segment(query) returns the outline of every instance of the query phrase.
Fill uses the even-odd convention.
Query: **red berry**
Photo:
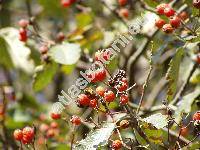
[[[90,101],[89,106],[92,108],[96,108],[97,106],[97,101],[98,100],[94,99]]]
[[[21,141],[23,137],[23,135],[22,130],[18,129],[16,129],[13,134],[15,140]]]
[[[182,136],[186,136],[188,133],[188,128],[186,127],[182,127],[181,130],[181,134]]]
[[[39,128],[40,131],[42,132],[46,132],[49,128],[49,126],[47,125],[48,124],[42,123]]]
[[[155,26],[160,29],[164,26],[163,25],[167,24],[166,23],[165,20],[161,19],[158,19],[157,21],[156,19]]]
[[[76,125],[80,125],[81,123],[81,119],[77,116],[72,116],[70,120],[72,123],[72,124]]]
[[[96,89],[96,93],[101,96],[103,97],[105,92],[105,88],[101,86],[98,86]]]
[[[170,17],[174,15],[175,13],[174,9],[170,8],[172,7],[168,7],[164,9],[164,14],[168,17]]]
[[[199,54],[198,53],[196,57],[196,61],[199,65],[200,63],[200,53]]]
[[[124,105],[128,103],[129,100],[128,95],[121,95],[120,98],[120,104]]]
[[[174,28],[169,24],[165,24],[162,29],[165,33],[172,33],[174,30]]]
[[[30,127],[25,127],[24,129],[23,127],[22,134],[23,132],[23,137],[22,141],[26,144],[32,142],[32,141],[34,137],[34,128]]]
[[[20,27],[25,28],[28,26],[29,22],[28,20],[22,19],[18,22],[18,23]]]
[[[200,111],[197,111],[193,116],[193,121],[200,121]]]
[[[156,12],[161,15],[165,15],[164,14],[165,7],[166,8],[170,6],[167,4],[163,4],[165,3],[158,5],[156,8]]]
[[[122,78],[122,80],[121,81],[128,85],[128,81],[127,78]]]
[[[25,42],[27,41],[27,33],[26,29],[22,28],[20,28],[19,33],[19,40]]]
[[[99,68],[101,69],[96,70],[95,75],[95,81],[103,81],[106,77],[106,70],[103,68]]]
[[[60,119],[61,118],[61,114],[57,113],[51,113],[51,118],[55,120]]]
[[[119,5],[122,6],[126,5],[128,1],[129,0],[118,0]]]
[[[193,6],[198,9],[200,9],[200,0],[193,0]]]
[[[122,142],[119,140],[115,140],[114,142],[113,140],[112,147],[113,149],[116,150],[120,149],[122,146]]]
[[[59,32],[57,35],[57,37],[56,37],[59,42],[62,42],[65,38],[65,36],[63,32]]]
[[[71,4],[71,0],[61,0],[61,5],[64,7],[69,7]]]
[[[90,100],[86,94],[80,94],[78,97],[78,103],[82,106],[88,106],[90,102]]]
[[[121,81],[116,87],[116,90],[117,88],[119,92],[121,92],[127,90],[128,86],[127,83],[125,83]]]
[[[174,16],[174,17],[170,19],[170,23],[172,27],[177,28],[179,27],[181,23],[181,19],[177,16]]]
[[[104,98],[106,102],[113,102],[115,98],[115,95],[112,91],[108,90],[110,91],[106,91],[104,94]]]
[[[127,18],[129,17],[129,10],[125,8],[120,9],[120,13],[119,11],[120,16]]]
[[[42,54],[46,54],[48,51],[48,46],[46,45],[42,45],[39,49],[40,53]]]
[[[182,12],[178,15],[180,19],[185,20],[188,18],[188,14],[184,11]]]
[[[54,129],[49,129],[46,134],[47,138],[51,138],[55,136],[55,132]]]
[[[52,122],[50,125],[51,128],[58,128],[58,123],[56,122]]]

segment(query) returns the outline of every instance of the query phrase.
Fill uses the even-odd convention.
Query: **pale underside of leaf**
[[[71,65],[76,63],[80,57],[81,50],[80,45],[76,44],[66,43],[62,43],[64,44],[60,44],[55,46],[51,48],[49,54],[55,62],[66,65]]]
[[[195,89],[195,90],[188,94],[184,96],[183,97],[181,101],[177,104],[178,106],[176,111],[175,112],[175,119],[178,124],[181,120],[182,113],[190,113],[191,109],[191,105],[193,104],[195,99],[200,95],[200,86],[197,86]]]
[[[150,123],[151,124],[158,129],[159,129],[163,128],[167,126],[167,116],[165,115],[163,115],[161,113],[155,114],[141,120],[147,123]]]
[[[20,69],[21,69],[27,73],[32,73],[34,69],[34,65],[33,60],[32,61],[29,57],[31,52],[29,48],[25,46],[25,44],[23,42],[19,41],[18,36],[18,32],[19,32],[16,28],[8,27],[0,30],[0,34],[6,41],[8,45],[8,49],[7,49],[13,62],[14,66]]]
[[[115,123],[104,123],[100,129],[96,129],[90,132],[89,133],[86,138],[77,143],[74,147],[74,150],[96,150],[99,146],[103,146],[106,145],[109,138],[112,134],[114,129],[116,128]]]

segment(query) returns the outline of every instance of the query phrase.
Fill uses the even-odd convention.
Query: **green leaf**
[[[62,65],[61,70],[63,72],[68,75],[69,73],[70,75],[73,71],[75,67],[75,64],[71,65]]]
[[[29,57],[31,52],[29,48],[25,46],[25,44],[23,42],[19,41],[18,36],[18,30],[16,28],[8,27],[0,30],[0,36],[4,38],[7,43],[7,50],[8,50],[13,63],[16,68],[21,69],[25,72],[28,73],[32,73],[34,69],[34,65],[32,60]]]
[[[200,41],[200,36],[198,35],[199,36],[194,36],[190,35],[192,36],[188,36],[185,38],[183,39],[191,43],[195,43],[199,41]]]
[[[50,63],[36,67],[35,71],[33,84],[33,88],[35,91],[39,91],[41,90],[49,84],[52,80],[57,70],[58,66],[56,63],[52,62]]]
[[[158,129],[159,129],[163,128],[167,126],[167,116],[165,115],[160,114],[162,113],[157,113],[159,114],[154,114],[146,118],[145,118],[141,120],[147,123],[152,125]]]
[[[13,119],[14,121],[19,122],[27,122],[31,120],[31,116],[27,113],[23,113],[25,112],[19,109],[17,109],[14,114]]]
[[[66,14],[64,7],[63,9],[62,6],[60,2],[60,0],[38,0],[40,4],[40,6],[41,4],[43,8],[43,12],[45,15],[58,17],[62,17],[66,16],[67,12]]]
[[[197,69],[194,73],[190,79],[190,83],[195,84],[200,84],[200,69]]]
[[[104,123],[102,127],[100,129],[96,129],[90,132],[89,133],[86,138],[82,140],[75,145],[74,150],[96,150],[98,146],[102,146],[106,144],[107,144],[107,142],[109,138],[112,134],[114,129],[115,129],[115,123]]]
[[[41,105],[38,104],[34,96],[33,96],[28,93],[23,93],[22,98],[20,99],[18,103],[20,104],[23,109],[26,109],[27,107],[32,108],[36,108],[37,106],[38,109],[38,111]]]
[[[160,128],[159,130],[155,129],[151,129],[145,128],[147,129],[143,129],[149,140],[151,142],[155,144],[159,144],[162,145],[163,139],[162,134],[163,136],[163,132]]]
[[[80,13],[76,15],[76,17],[77,27],[80,28],[84,27],[88,25],[92,22],[92,19],[91,12],[89,13]]]
[[[156,8],[155,7],[159,4],[155,1],[149,0],[144,0],[144,1],[148,6]]]
[[[8,49],[10,48],[8,44],[4,38],[0,36],[0,53],[1,55],[0,64],[2,64],[8,68],[12,68],[13,67],[13,63],[9,53],[9,50]]]
[[[184,49],[182,48],[178,48],[175,55],[170,62],[168,71],[167,72],[166,77],[168,81],[168,88],[167,95],[167,99],[169,102],[173,99],[177,89],[177,84],[179,73],[180,66],[181,60],[183,56],[184,52]]]
[[[198,142],[194,142],[190,144],[190,145],[183,148],[183,150],[199,150],[200,148],[200,141],[196,141]]]
[[[177,104],[178,106],[176,111],[175,112],[175,119],[178,124],[181,120],[182,113],[190,113],[191,109],[191,106],[196,98],[200,95],[200,86],[197,86],[195,89],[195,90],[188,94],[183,97],[181,101]]]
[[[153,142],[151,143],[162,145],[163,141],[163,136],[162,138],[163,133],[162,128],[166,127],[168,123],[167,120],[167,116],[165,115],[163,115],[160,113],[156,114],[150,116],[143,119],[140,119],[142,127],[142,129],[146,135],[150,142]]]
[[[55,46],[51,48],[49,54],[53,59],[55,62],[66,65],[70,65],[74,64],[79,60],[81,51],[80,45],[76,44],[65,43],[61,44]]]

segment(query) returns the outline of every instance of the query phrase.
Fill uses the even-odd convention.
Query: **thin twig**
[[[151,73],[153,68],[151,64],[150,67],[150,68],[146,79],[144,84],[143,85],[142,94],[140,99],[138,108],[136,112],[137,115],[139,112],[144,99],[144,95],[147,87],[147,85],[149,81]]]

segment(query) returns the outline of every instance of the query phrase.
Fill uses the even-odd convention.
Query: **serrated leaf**
[[[76,44],[65,43],[61,44],[55,46],[51,48],[49,54],[53,59],[55,62],[66,65],[71,65],[76,63],[80,57],[81,50],[80,45]]]
[[[175,55],[170,62],[168,72],[167,70],[166,78],[168,81],[168,85],[167,98],[168,102],[172,101],[172,99],[173,99],[177,89],[177,84],[179,73],[180,66],[181,60],[183,56],[184,52],[184,49],[182,48],[178,48]]]
[[[161,145],[163,141],[162,137],[163,133],[163,132],[160,128],[159,130],[155,129],[150,129],[146,128],[148,129],[144,129],[144,131],[150,142],[154,143],[155,144],[160,144]]]
[[[163,143],[163,136],[162,138],[163,133],[162,128],[166,127],[168,123],[167,122],[167,116],[165,115],[163,115],[160,113],[156,114],[155,114],[148,117],[140,120],[141,121],[142,129],[146,135],[150,142],[153,142],[151,143],[162,145]]]
[[[58,66],[56,63],[50,62],[52,63],[50,63],[36,67],[35,71],[33,84],[33,88],[35,91],[39,91],[43,89],[45,87],[52,81],[52,79],[54,76],[57,70]]]
[[[200,86],[197,86],[194,91],[184,96],[181,101],[177,104],[178,106],[176,111],[175,112],[175,119],[178,124],[181,120],[181,114],[184,113],[190,113],[191,109],[191,106],[196,98],[200,95]]]
[[[141,120],[152,125],[158,129],[165,128],[163,127],[167,126],[167,116],[165,115],[163,115],[160,113],[156,114],[154,114],[146,118],[145,118]]]
[[[8,68],[12,68],[13,67],[13,63],[9,53],[9,52],[8,48],[9,50],[9,45],[8,44],[4,38],[0,36],[0,53],[1,55],[0,64],[2,64]]]
[[[16,28],[8,27],[0,30],[0,34],[6,41],[8,45],[8,50],[13,63],[15,67],[21,69],[27,73],[32,73],[34,69],[34,65],[32,60],[29,57],[31,52],[29,48],[25,46],[25,44],[23,42],[19,41],[18,36],[18,30]]]
[[[97,146],[102,146],[106,144],[107,144],[107,142],[109,138],[112,134],[114,129],[115,129],[115,123],[104,123],[100,129],[96,129],[90,132],[89,133],[86,138],[82,140],[76,144],[75,143],[74,150],[95,150],[99,147]]]

